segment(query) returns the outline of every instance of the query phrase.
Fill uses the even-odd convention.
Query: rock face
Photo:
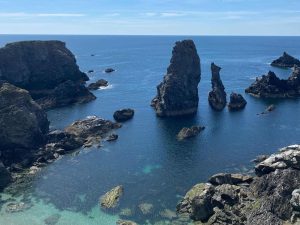
[[[120,198],[123,194],[124,190],[122,186],[121,185],[114,188],[108,192],[100,198],[100,203],[101,207],[108,209],[116,207],[118,203]]]
[[[294,65],[300,66],[300,60],[297,59],[290,55],[285,52],[284,52],[282,56],[279,58],[273,61],[271,64],[273,66],[286,68],[290,68],[294,67]]]
[[[85,74],[80,71],[76,63],[74,55],[66,48],[65,43],[58,41],[24,41],[8,44],[0,50],[0,80],[4,80],[19,87],[23,88],[29,91],[34,100],[38,100],[43,107],[48,108],[58,107],[77,102],[87,102],[96,98],[84,87],[84,82],[89,79]]]
[[[226,105],[227,101],[226,98],[226,94],[224,86],[220,77],[220,72],[221,68],[216,65],[213,62],[211,65],[212,76],[211,81],[212,86],[212,90],[213,91],[209,92],[208,100],[211,107],[215,110],[220,111],[224,109]]]
[[[88,87],[89,90],[96,90],[100,88],[101,87],[107,87],[108,85],[108,81],[104,80],[105,79],[101,79],[97,81],[97,82],[89,84]]]
[[[197,112],[199,98],[198,95],[198,85],[201,77],[200,60],[194,42],[191,40],[184,40],[176,43],[172,53],[172,57],[168,68],[167,73],[164,77],[163,82],[157,86],[157,95],[152,101],[151,106],[153,106],[156,112],[157,116],[164,117],[177,116],[181,116],[193,114]]]
[[[300,206],[300,193],[298,189],[300,184],[299,156],[297,155],[300,150],[300,145],[294,145],[281,149],[279,153],[272,155],[256,166],[255,169],[259,176],[253,177],[240,174],[217,174],[210,178],[208,183],[201,183],[194,186],[185,196],[177,207],[178,214],[189,214],[193,220],[202,222],[204,224],[225,225],[229,224],[240,225],[245,225],[260,224],[267,225],[274,224],[279,225],[288,224],[287,222],[291,220],[295,222],[299,218]]]
[[[187,128],[185,127],[181,129],[179,133],[177,135],[177,139],[181,141],[182,140],[194,137],[198,135],[201,131],[205,129],[205,127],[199,126],[193,126],[189,128]]]
[[[300,95],[300,69],[297,65],[293,68],[293,72],[291,75],[287,80],[283,79],[279,79],[275,74],[275,73],[270,71],[267,75],[263,75],[261,78],[257,78],[255,82],[248,88],[244,91],[256,97],[267,98],[292,98],[299,97]]]
[[[134,110],[129,108],[128,109],[124,109],[118,110],[113,114],[114,119],[118,122],[122,122],[132,119],[134,115]]]
[[[243,97],[241,94],[233,93],[231,93],[230,97],[230,101],[228,105],[229,110],[236,111],[243,109],[244,109],[247,103],[247,102]]]
[[[18,88],[8,83],[0,84],[0,124],[1,128],[0,135],[0,141],[1,157],[6,165],[8,161],[14,161],[18,158],[21,158],[34,149],[46,142],[46,134],[49,128],[49,121],[47,120],[47,116],[44,111],[42,111],[39,105],[34,102],[29,94],[26,90]]]

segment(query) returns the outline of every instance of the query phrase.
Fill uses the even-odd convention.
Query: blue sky
[[[128,34],[175,35],[179,34],[186,35],[300,35],[300,0],[47,0],[0,0],[0,33],[5,34]]]

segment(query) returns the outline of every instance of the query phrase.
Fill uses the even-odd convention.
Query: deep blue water
[[[119,108],[130,107],[135,109],[135,117],[118,130],[119,138],[115,143],[105,143],[101,149],[82,150],[78,155],[69,155],[50,165],[43,172],[43,176],[37,178],[33,185],[32,195],[48,204],[54,205],[56,209],[86,214],[98,204],[99,196],[117,185],[122,184],[126,190],[121,202],[120,208],[131,208],[137,211],[137,205],[145,202],[154,204],[155,211],[153,215],[143,216],[138,213],[130,218],[143,224],[147,218],[152,223],[161,219],[158,212],[165,208],[174,209],[181,196],[196,183],[204,182],[212,175],[218,172],[248,172],[252,167],[250,160],[261,154],[269,154],[284,146],[300,142],[300,100],[275,100],[271,101],[253,98],[243,92],[257,77],[271,70],[281,77],[286,79],[292,71],[274,68],[269,65],[272,60],[278,58],[284,50],[300,59],[300,37],[224,37],[142,36],[0,36],[0,46],[13,41],[39,39],[43,40],[56,39],[64,41],[75,55],[82,71],[95,70],[95,73],[90,75],[91,81],[103,78],[108,80],[112,87],[108,89],[94,91],[98,99],[87,104],[56,109],[48,112],[48,117],[51,122],[51,128],[62,128],[74,121],[90,115],[95,115],[111,120],[113,112]],[[160,83],[169,63],[174,41],[190,38],[195,41],[201,61],[202,76],[199,88],[200,100],[198,114],[190,118],[163,119],[157,118],[153,110],[149,105],[156,92],[156,85]],[[226,109],[222,112],[214,112],[210,108],[206,99],[211,88],[210,79],[210,65],[211,61],[222,67],[221,76],[228,95],[233,91],[242,93],[248,102],[245,110],[238,112],[230,112]],[[176,134],[183,127],[198,124],[207,127],[198,137],[182,142],[176,141]],[[268,115],[256,116],[272,103],[276,104],[276,110]],[[114,67],[117,71],[111,74],[104,74],[103,70],[108,67]],[[109,225],[98,218],[98,224]]]

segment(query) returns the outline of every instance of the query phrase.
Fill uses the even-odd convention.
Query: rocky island
[[[270,71],[268,74],[256,79],[256,81],[249,87],[244,91],[256,97],[265,98],[292,98],[299,97],[300,95],[300,67],[296,66],[294,66],[293,71],[289,78],[287,79],[281,79],[277,77],[275,73]]]
[[[190,40],[176,42],[176,43],[172,53],[172,57],[168,68],[167,73],[164,77],[163,82],[157,86],[157,95],[152,101],[151,106],[155,109],[157,116],[162,117],[184,116],[185,115],[195,114],[197,112],[199,99],[198,94],[198,85],[200,81],[201,76],[200,61],[194,42]]]
[[[212,90],[213,91],[209,92],[208,101],[211,107],[215,110],[220,111],[224,109],[227,103],[226,96],[226,94],[224,86],[220,77],[220,73],[221,67],[219,67],[213,63],[211,65],[212,79],[211,77]]]
[[[290,68],[294,67],[294,65],[300,66],[300,60],[299,60],[285,52],[284,52],[282,56],[279,58],[275,60],[271,63],[272,66],[286,68]]]
[[[22,41],[8,44],[4,47],[0,49],[0,79],[19,87],[28,90],[33,99],[43,108],[46,109],[64,106],[75,103],[84,103],[95,99],[95,96],[84,86],[85,82],[89,79],[86,74],[80,71],[75,58],[71,51],[66,48],[66,43],[59,41]]]

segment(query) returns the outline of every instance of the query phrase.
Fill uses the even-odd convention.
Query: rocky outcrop
[[[115,208],[117,205],[121,196],[122,196],[124,191],[123,186],[119,185],[108,192],[100,198],[100,204],[102,208],[110,209],[111,208]]]
[[[7,83],[2,83],[0,86],[0,124],[1,128],[0,133],[0,140],[1,158],[4,164],[8,165],[13,162],[19,161],[32,155],[32,151],[36,149],[40,146],[45,143],[47,134],[49,127],[49,122],[46,113],[41,109],[39,105],[34,102],[27,91],[19,88]]]
[[[243,97],[241,94],[233,93],[231,93],[230,97],[230,101],[228,105],[229,110],[236,111],[243,109],[244,109],[247,103],[247,102]]]
[[[128,109],[124,109],[118,110],[113,114],[114,119],[118,122],[124,122],[133,118],[134,114],[134,110],[129,108]]]
[[[201,131],[205,129],[205,127],[199,126],[193,126],[189,128],[186,127],[182,128],[178,134],[177,135],[177,139],[181,141],[182,140],[183,140],[197,136]]]
[[[267,225],[273,224],[280,225],[286,224],[290,221],[296,222],[300,214],[299,199],[300,171],[298,163],[300,147],[299,145],[293,145],[282,149],[277,153],[269,157],[256,165],[255,170],[259,176],[253,177],[240,174],[219,174],[215,175],[209,179],[209,183],[201,183],[194,186],[185,196],[177,207],[178,214],[188,214],[193,220],[202,222],[204,224],[225,225],[229,224],[242,225],[260,224]]]
[[[10,83],[29,91],[34,100],[36,100],[45,108],[50,108],[64,106],[68,104],[88,102],[96,98],[95,96],[88,91],[84,85],[84,82],[88,79],[87,75],[80,71],[76,63],[75,56],[66,48],[65,43],[58,41],[25,41],[8,44],[0,50],[0,80],[4,80]]]
[[[226,105],[227,101],[226,98],[226,94],[224,86],[220,77],[220,73],[221,67],[219,67],[213,63],[211,65],[212,79],[211,77],[212,90],[213,91],[209,92],[208,100],[211,107],[215,110],[220,111],[224,109]]]
[[[157,86],[157,95],[152,101],[151,106],[153,106],[156,112],[157,116],[163,117],[176,116],[181,116],[193,114],[197,112],[199,99],[198,94],[198,85],[201,77],[200,60],[194,42],[191,40],[184,40],[176,43],[172,53],[172,57],[168,68],[167,73],[164,77],[163,82]]]
[[[300,95],[300,68],[297,66],[295,66],[291,75],[287,80],[283,79],[279,79],[275,74],[275,73],[270,71],[267,75],[264,75],[260,78],[256,78],[256,80],[250,87],[245,90],[245,92],[250,94],[256,97],[267,98],[292,98],[299,97]]]
[[[284,52],[282,56],[279,58],[273,61],[271,64],[273,66],[285,68],[290,68],[294,67],[294,65],[300,66],[300,60],[297,59],[290,55],[285,52]]]
[[[108,81],[104,80],[105,79],[101,79],[97,81],[97,82],[89,84],[88,87],[89,90],[96,90],[100,88],[101,87],[107,87],[108,85]]]
[[[106,70],[105,68],[105,73],[111,73],[115,71],[115,69],[111,68],[107,68]]]

